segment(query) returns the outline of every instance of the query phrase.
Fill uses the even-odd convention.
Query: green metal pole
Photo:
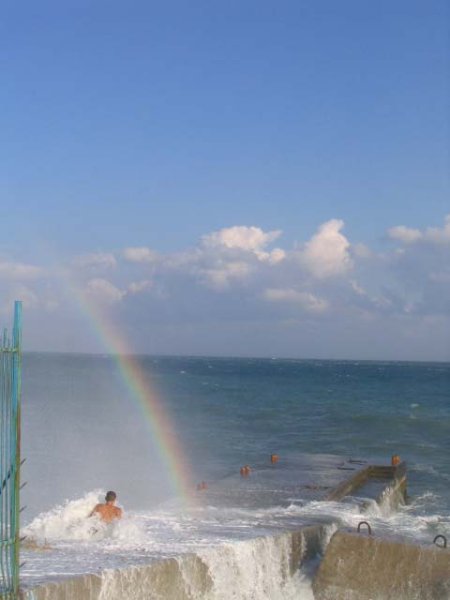
[[[5,330],[0,346],[0,497],[0,600],[18,600],[19,596],[20,527],[19,519],[20,515],[21,410],[21,366],[22,306],[21,302],[15,302],[12,340],[9,340]]]
[[[22,302],[16,300],[14,308],[14,319],[12,344],[13,348],[13,386],[12,393],[15,417],[15,468],[14,491],[15,500],[13,509],[14,513],[15,531],[11,532],[14,537],[14,554],[12,578],[13,578],[13,596],[14,600],[18,599],[19,589],[20,538],[20,479],[21,457],[21,373],[22,351]]]

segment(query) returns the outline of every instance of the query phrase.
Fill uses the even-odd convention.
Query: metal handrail
[[[445,536],[441,534],[439,534],[434,538],[433,543],[434,544],[439,547],[442,548],[447,548],[447,540]],[[444,545],[436,544],[436,543],[438,539],[442,539],[444,543],[442,544]]]
[[[372,530],[370,524],[366,521],[362,521],[358,524],[357,531],[359,534],[360,532],[361,525],[365,525],[367,526],[368,534],[371,535],[372,535]]]

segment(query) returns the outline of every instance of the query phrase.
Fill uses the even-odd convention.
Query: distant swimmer
[[[90,514],[89,516],[98,515],[104,522],[109,523],[116,519],[121,519],[122,515],[122,509],[115,506],[115,503],[117,495],[114,491],[108,491],[105,497],[105,503],[101,503],[97,504]]]

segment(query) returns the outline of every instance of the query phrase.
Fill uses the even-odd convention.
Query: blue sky
[[[31,349],[94,351],[101,350],[68,292],[67,280],[133,340],[138,352],[355,358],[449,359],[450,290],[449,159],[448,5],[443,1],[245,2],[45,2],[5,2],[0,29],[0,129],[0,192],[4,218],[0,258],[1,311],[7,320],[11,299],[23,295],[26,314],[25,344]]]

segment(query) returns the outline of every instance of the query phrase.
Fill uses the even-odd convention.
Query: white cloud
[[[181,269],[188,269],[194,265],[198,264],[202,259],[206,255],[197,248],[192,250],[187,250],[183,252],[177,252],[169,255],[164,256],[161,262],[163,266],[174,270]]]
[[[218,231],[206,235],[202,237],[203,245],[214,247],[222,246],[231,249],[233,248],[255,252],[262,249],[280,236],[281,232],[280,230],[265,232],[260,228],[252,226],[235,226],[228,228],[224,228]]]
[[[358,244],[352,244],[351,249],[351,253],[355,258],[359,258],[364,259],[371,258],[373,255],[372,251],[364,244],[360,243],[356,243]]]
[[[388,235],[391,239],[403,242],[403,243],[410,244],[418,241],[422,239],[423,235],[418,229],[414,229],[403,226],[397,226],[389,229],[388,231]]]
[[[114,304],[122,300],[126,293],[115,286],[110,282],[104,279],[98,278],[88,280],[85,292],[86,294],[97,301],[108,304]]]
[[[43,270],[39,267],[18,262],[0,261],[0,278],[15,279],[35,279],[43,274]]]
[[[131,262],[142,263],[152,263],[156,261],[159,255],[154,251],[147,247],[128,247],[123,250],[123,255],[126,260]]]
[[[266,246],[276,239],[281,232],[277,230],[266,232],[256,227],[234,226],[204,235],[201,239],[201,245],[193,250],[175,255],[164,261],[165,265],[175,269],[183,269],[184,273],[188,273],[195,276],[202,283],[216,290],[223,290],[229,288],[233,282],[241,282],[257,271],[260,264],[275,265],[284,260],[286,256],[285,251],[279,248],[267,250]]]
[[[251,268],[249,264],[241,261],[232,261],[209,268],[203,268],[199,270],[202,279],[210,286],[217,290],[222,290],[228,288],[232,281],[245,280],[251,272]]]
[[[439,245],[448,244],[450,243],[450,215],[445,216],[443,228],[429,227],[422,231],[404,226],[402,225],[390,228],[388,231],[388,236],[392,239],[399,241],[406,244],[412,244],[421,241]]]
[[[320,226],[318,231],[305,246],[304,250],[300,255],[300,259],[304,266],[316,277],[320,279],[340,275],[346,272],[354,265],[349,252],[350,244],[346,237],[340,232],[344,225],[342,220],[333,219],[326,222]]]
[[[392,301],[385,297],[381,295],[375,296],[370,295],[358,282],[354,281],[350,281],[350,287],[353,292],[360,298],[366,300],[371,308],[382,309],[389,309],[392,305]],[[366,311],[369,307],[365,306]]]
[[[353,291],[359,296],[367,296],[367,293],[362,286],[355,281],[350,281],[350,285]]]
[[[131,294],[137,294],[152,286],[152,282],[148,280],[140,280],[142,281],[133,282],[129,284],[128,288],[128,292]]]
[[[267,252],[259,251],[255,253],[258,259],[264,262],[268,262],[270,264],[274,265],[282,261],[286,258],[286,252],[279,248],[275,248],[271,252]]]
[[[115,256],[111,253],[100,253],[92,253],[86,254],[76,257],[73,261],[74,266],[81,268],[112,268],[116,267],[117,263]]]
[[[323,313],[330,307],[326,300],[315,295],[309,292],[299,291],[289,288],[286,289],[270,288],[264,291],[264,298],[269,301],[274,302],[282,302],[294,304],[311,313]]]
[[[443,228],[427,228],[424,234],[424,239],[430,242],[440,244],[450,244],[450,214],[445,216]]]
[[[67,319],[67,328],[72,327],[68,304],[64,295],[66,279],[83,288],[88,297],[102,306],[121,306],[114,314],[119,326],[134,326],[139,319],[143,325],[134,331],[143,349],[148,348],[149,336],[145,334],[144,327],[160,328],[161,340],[172,339],[170,351],[179,351],[179,324],[197,332],[198,323],[204,324],[203,339],[206,348],[224,350],[218,341],[216,347],[208,346],[209,341],[216,340],[213,330],[222,331],[231,351],[240,351],[243,343],[248,343],[248,352],[264,352],[270,347],[273,332],[280,332],[280,348],[286,348],[286,354],[298,351],[298,338],[283,323],[295,323],[302,333],[309,327],[324,346],[323,352],[339,353],[340,343],[349,350],[351,343],[345,336],[354,329],[339,325],[350,322],[365,340],[380,334],[384,323],[399,323],[397,331],[419,330],[427,318],[443,318],[442,323],[450,323],[450,271],[449,267],[450,215],[436,227],[427,227],[427,223],[415,230],[402,225],[388,231],[397,242],[386,244],[386,251],[374,251],[361,244],[352,244],[344,233],[342,220],[328,220],[293,248],[276,248],[279,231],[264,231],[257,227],[235,226],[206,234],[197,245],[179,252],[158,255],[149,248],[131,246],[114,253],[92,253],[76,257],[70,264],[87,269],[68,269],[66,263],[45,268],[18,262],[7,256],[0,264],[0,315],[10,315],[12,299],[23,299],[33,329],[41,332],[45,318]],[[339,334],[333,344],[327,345],[322,341],[333,326]],[[291,334],[292,346],[284,346],[285,338]],[[310,343],[305,343],[303,353],[312,352]],[[257,336],[244,335],[254,327]],[[198,339],[194,334],[187,348]],[[445,336],[436,326],[434,333]],[[235,328],[231,336],[230,323]]]

